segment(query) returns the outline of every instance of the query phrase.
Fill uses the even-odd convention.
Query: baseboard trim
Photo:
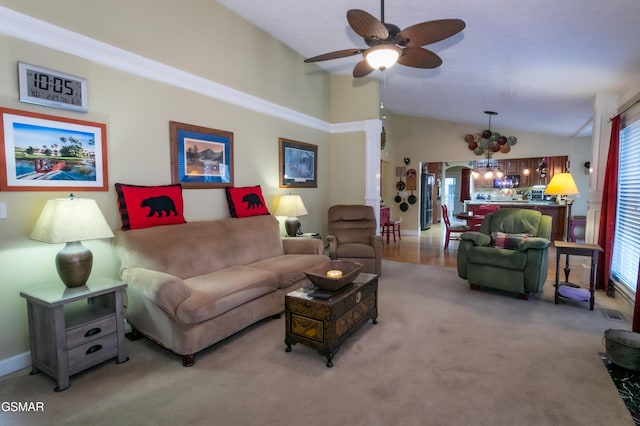
[[[7,375],[27,367],[31,366],[31,357],[30,352],[24,352],[24,353],[16,355],[6,359],[0,360],[0,377]]]

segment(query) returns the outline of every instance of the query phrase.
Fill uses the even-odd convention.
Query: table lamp
[[[545,195],[556,195],[560,197],[571,195],[578,195],[579,192],[571,173],[567,172],[568,173],[555,173],[546,188],[544,192]],[[567,206],[567,229],[566,242],[568,239],[569,221],[571,217],[571,211],[573,200],[567,197],[565,198]]]
[[[300,223],[296,217],[307,215],[308,213],[299,195],[283,195],[280,199],[279,203],[274,215],[279,216],[286,216],[285,224],[285,228],[288,236],[293,237],[297,236],[300,231]]]
[[[56,269],[63,283],[69,288],[82,286],[86,284],[92,269],[92,252],[81,244],[81,240],[88,240],[114,237],[113,233],[94,199],[75,198],[72,193],[68,198],[48,200],[30,236],[31,239],[53,244],[58,243],[66,243],[65,247],[56,255]]]
[[[555,173],[544,192],[547,195],[556,195],[559,197],[579,194],[577,187],[571,173],[567,172],[568,173]],[[569,241],[569,235],[571,211],[573,200],[567,197],[565,198],[567,207],[566,232],[565,241]],[[569,262],[569,256],[567,253],[566,262],[564,270],[565,274],[565,281],[568,281],[569,271],[570,271]]]

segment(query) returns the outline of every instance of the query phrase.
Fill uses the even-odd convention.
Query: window
[[[612,278],[627,287],[635,293],[638,274],[638,270],[640,255],[640,113],[636,113],[635,117],[627,117],[620,132],[619,165],[618,193],[615,231],[611,270]]]

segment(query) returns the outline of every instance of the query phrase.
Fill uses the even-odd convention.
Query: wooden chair
[[[473,209],[473,216],[469,223],[469,225],[473,231],[479,231],[482,222],[487,214],[493,213],[501,207],[498,205],[490,205],[485,204],[477,206]]]
[[[450,222],[447,206],[445,204],[441,204],[443,219],[446,229],[445,241],[444,246],[444,250],[447,251],[450,240],[461,240],[460,235],[464,232],[471,230],[471,227],[464,225],[458,225],[452,226]]]
[[[386,242],[389,243],[390,233],[393,237],[394,243],[396,240],[396,232],[399,240],[401,240],[400,231],[401,220],[390,220],[390,207],[381,207],[380,212],[381,235],[383,239],[386,234]]]

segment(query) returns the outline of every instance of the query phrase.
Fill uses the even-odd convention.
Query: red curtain
[[[611,126],[611,136],[605,174],[599,227],[598,244],[604,251],[598,258],[596,281],[596,288],[608,291],[613,249],[613,242],[615,229],[617,196],[618,168],[619,146],[620,120],[620,116],[618,115],[612,119]]]
[[[640,289],[640,263],[639,261],[638,274],[636,289],[636,295],[634,305],[634,313],[632,323],[632,331],[637,333],[640,332],[640,298],[638,298],[638,292]]]
[[[460,202],[462,203],[466,200],[471,200],[470,189],[470,185],[471,169],[461,169],[461,181]]]

